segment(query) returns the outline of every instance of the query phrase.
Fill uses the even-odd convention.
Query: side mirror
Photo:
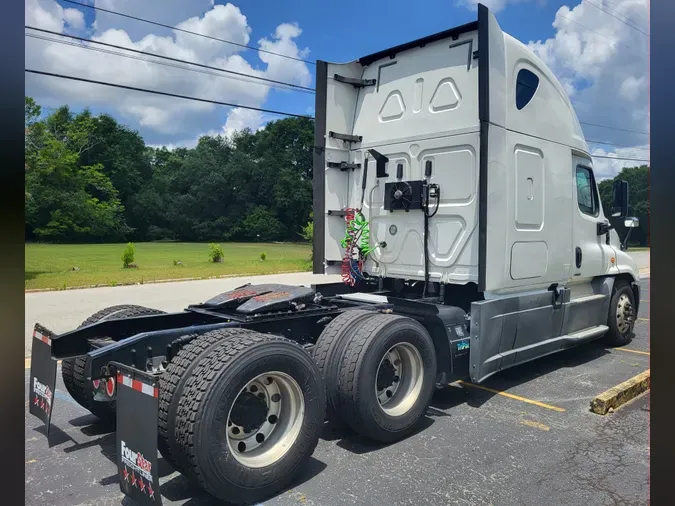
[[[626,251],[628,248],[628,241],[631,234],[633,228],[637,228],[639,225],[639,219],[636,217],[626,217],[624,221],[624,225],[628,230],[626,236],[621,244],[621,250]]]
[[[611,210],[611,216],[616,218],[617,217],[622,218],[628,216],[628,182],[620,180],[616,180],[613,184],[613,204]]]
[[[624,226],[627,228],[635,228],[639,227],[639,219],[636,217],[627,217],[624,222]]]

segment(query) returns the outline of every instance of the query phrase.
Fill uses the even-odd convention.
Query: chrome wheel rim
[[[630,330],[634,322],[634,310],[629,297],[625,294],[623,294],[618,298],[616,314],[617,323],[617,327],[620,333],[624,334]]]
[[[297,440],[303,423],[305,407],[303,394],[298,382],[286,373],[276,371],[262,374],[249,381],[239,393],[228,414],[227,441],[229,451],[240,464],[250,468],[258,468],[268,466],[280,460]]]
[[[396,344],[387,351],[380,361],[375,380],[375,392],[380,406],[387,415],[394,416],[402,416],[411,409],[419,397],[422,389],[424,373],[424,367],[421,355],[417,348],[409,343],[405,342]]]

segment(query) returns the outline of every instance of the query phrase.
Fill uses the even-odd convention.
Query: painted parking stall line
[[[615,348],[616,351],[627,352],[644,355],[650,356],[650,352],[649,352],[638,350],[623,348]]]
[[[486,391],[505,397],[515,400],[558,412],[565,412],[565,409],[538,401],[499,390],[493,389],[485,386],[459,380],[461,381],[456,382],[463,386],[480,389]]]
[[[157,443],[158,391],[158,378],[120,364],[115,364],[118,368],[117,377],[117,434],[117,462],[121,491],[140,505],[162,505],[160,492]]]

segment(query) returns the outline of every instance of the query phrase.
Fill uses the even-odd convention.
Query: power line
[[[288,90],[290,88],[255,81],[241,77],[218,74],[204,70],[184,66],[167,62],[157,61],[151,59],[106,49],[83,45],[75,42],[57,39],[35,34],[26,34],[27,37],[71,46],[81,49],[84,49],[123,57],[135,60],[191,71],[208,75],[226,78],[263,86],[267,87],[271,87]]]
[[[647,162],[651,161],[648,159],[625,158],[623,157],[604,156],[596,155],[591,155],[592,158],[608,159],[626,161],[632,161]]]
[[[584,125],[596,127],[609,129],[627,132],[645,135],[649,135],[649,132],[644,132],[632,130],[613,127],[591,123],[580,121],[579,123]]]
[[[309,64],[315,65],[315,62],[274,52],[235,42],[184,29],[150,20],[115,11],[87,4],[73,0],[61,0],[64,2],[95,10],[142,22],[201,37],[220,42],[229,44],[243,48],[251,49],[259,52],[273,55]]]
[[[59,74],[29,69],[25,69],[25,72],[41,75],[56,77],[64,79],[89,83],[147,93],[207,103],[252,110],[278,115],[302,118],[315,119],[309,116],[292,113],[237,104],[218,101],[159,91],[106,82]]]
[[[618,20],[628,26],[649,37],[651,36],[642,30],[638,27],[619,18],[608,11],[604,9],[600,6],[588,0],[581,0],[593,6],[599,10]],[[616,10],[615,12],[619,13]]]
[[[623,2],[625,0],[618,0],[614,1],[604,0],[603,5],[607,4],[606,5],[608,9],[611,7],[615,7],[614,9],[609,9],[611,10],[618,13],[619,12],[615,9],[619,7],[619,3]],[[640,11],[639,11],[635,14],[644,15],[644,12]],[[628,17],[626,16],[624,15],[624,17]]]
[[[638,150],[643,150],[647,151],[651,150],[649,148],[635,147],[631,146],[619,145],[613,143],[607,142],[588,139],[586,139],[586,142],[589,143],[613,146],[617,148],[626,148]]]
[[[67,34],[31,26],[25,24],[25,28],[62,37],[66,37],[71,39],[90,43],[122,50],[184,64],[230,74],[280,85],[286,87],[313,93],[315,89],[294,84],[230,70],[180,59],[145,51],[135,49]],[[54,42],[65,43],[65,41],[60,41],[55,39],[43,38],[43,40],[50,40]],[[74,44],[78,47],[97,50],[89,46]],[[129,56],[119,53],[110,52],[122,56]],[[190,70],[194,70],[184,67],[175,67]],[[26,35],[36,38],[40,38],[28,34]],[[161,64],[161,62],[152,62],[154,63]],[[143,61],[153,61],[143,59]]]
[[[627,48],[640,53],[646,55],[648,54],[644,52],[615,40],[608,37],[595,30],[592,29],[587,26],[580,23],[562,14],[559,13],[555,16],[559,16],[588,30],[597,34],[613,43],[619,44]]]

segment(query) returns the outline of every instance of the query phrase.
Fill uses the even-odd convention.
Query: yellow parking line
[[[545,431],[549,431],[550,427],[544,424],[538,422],[527,420],[522,420],[521,423],[522,424],[535,428]]]
[[[650,301],[648,300],[640,300],[640,302],[644,302],[648,303]]]
[[[461,380],[457,383],[467,386],[484,390],[516,400],[527,403],[532,404],[544,408],[564,413],[565,409],[547,404],[537,401],[501,391],[492,389],[488,387],[467,382]]]
[[[649,321],[649,318],[637,318],[638,321]]]
[[[642,351],[629,349],[625,348],[614,348],[614,349],[619,351],[628,352],[650,356],[650,354],[651,353]]]

